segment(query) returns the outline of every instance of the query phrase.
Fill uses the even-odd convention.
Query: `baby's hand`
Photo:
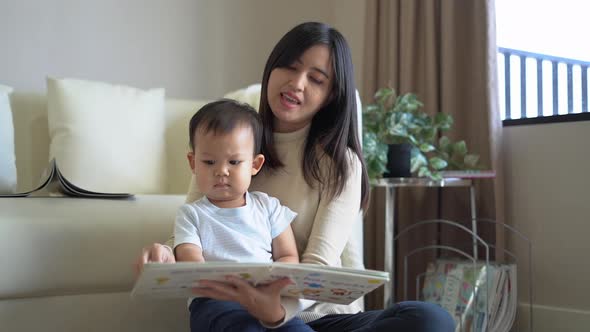
[[[193,291],[199,295],[219,300],[238,302],[253,316],[268,326],[275,326],[281,323],[284,319],[286,314],[280,300],[280,293],[283,288],[292,283],[291,279],[285,278],[273,281],[270,284],[254,287],[244,280],[238,277],[232,276],[228,276],[226,282],[206,280],[200,281],[199,288],[193,288]]]
[[[155,243],[150,246],[143,248],[141,254],[138,258],[135,264],[135,270],[137,277],[142,269],[144,264],[149,262],[168,263],[173,263],[176,261],[171,249],[168,246],[157,243]]]

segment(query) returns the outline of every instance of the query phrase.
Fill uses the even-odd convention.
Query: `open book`
[[[43,174],[41,182],[37,188],[27,192],[10,194],[0,194],[0,197],[42,197],[65,196],[69,196],[85,198],[106,198],[110,199],[129,198],[133,197],[133,194],[125,193],[111,193],[95,192],[83,189],[73,184],[65,178],[58,168],[57,164],[55,159],[52,159]]]
[[[210,262],[204,263],[185,262],[171,263],[151,263],[145,264],[143,270],[132,291],[131,297],[180,298],[197,297],[190,289],[198,286],[200,280],[209,280],[224,281],[226,276],[239,276],[253,285],[262,285],[281,278],[289,277],[294,283],[283,288],[282,295],[299,298],[342,304],[349,304],[389,281],[389,273],[380,271],[351,269],[308,264],[260,263]]]

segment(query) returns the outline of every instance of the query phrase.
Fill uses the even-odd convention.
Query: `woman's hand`
[[[199,295],[219,300],[238,302],[253,316],[268,326],[275,326],[281,323],[284,319],[286,313],[280,302],[280,293],[283,288],[293,282],[288,278],[280,279],[266,285],[254,287],[247,282],[240,278],[232,276],[228,276],[225,283],[221,282],[206,280],[199,281],[199,288],[193,288],[193,292]]]
[[[135,268],[136,276],[138,276],[142,269],[144,264],[149,262],[168,263],[175,263],[175,258],[173,253],[170,247],[157,243],[155,243],[150,246],[143,248],[140,256],[137,260],[135,264]]]

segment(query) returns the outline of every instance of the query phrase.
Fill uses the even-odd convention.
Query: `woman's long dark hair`
[[[328,186],[328,197],[333,198],[341,194],[351,171],[347,152],[350,148],[359,159],[362,167],[361,208],[367,208],[369,193],[369,182],[359,140],[356,97],[352,59],[349,47],[344,37],[335,29],[323,23],[307,22],[297,26],[285,34],[273,49],[268,59],[263,73],[261,94],[259,111],[261,115],[264,129],[262,151],[266,159],[265,165],[271,169],[277,169],[283,166],[275,150],[273,135],[274,123],[274,116],[268,102],[267,88],[271,72],[276,68],[290,66],[310,47],[320,44],[326,45],[330,49],[334,75],[329,102],[318,111],[312,120],[303,155],[302,167],[305,180],[311,187],[316,183]],[[331,158],[330,168],[328,172],[328,179],[322,178],[320,163],[321,156],[317,150],[318,146],[322,148],[325,155]]]

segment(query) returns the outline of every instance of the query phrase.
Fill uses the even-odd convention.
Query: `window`
[[[501,116],[505,124],[515,119],[532,119],[528,123],[556,121],[590,120],[589,104],[590,86],[587,81],[590,76],[590,45],[584,36],[586,30],[585,23],[587,14],[590,9],[590,2],[578,0],[496,0],[496,17],[498,52],[498,73]],[[528,122],[517,121],[516,124]]]

